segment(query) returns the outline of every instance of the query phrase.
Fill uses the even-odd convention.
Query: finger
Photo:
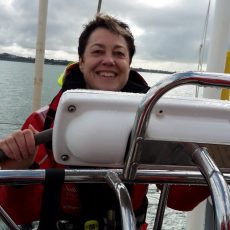
[[[14,136],[16,143],[18,146],[19,151],[18,158],[20,155],[21,159],[20,160],[28,159],[31,155],[32,154],[34,154],[35,150],[35,145],[33,132],[29,129],[25,129],[27,130],[20,131],[14,134]]]
[[[28,128],[35,134],[39,132],[40,131],[38,131],[30,124]]]
[[[6,150],[6,154],[9,158],[14,159],[18,161],[21,161],[22,159],[21,152],[18,145],[17,144],[15,137],[15,136],[19,136],[20,134],[17,135],[16,133],[13,134],[8,136],[5,140],[6,146],[7,144]],[[22,131],[18,131],[19,133]],[[10,155],[7,155],[8,154]]]
[[[28,130],[24,130],[23,135],[24,133],[24,139],[26,143],[26,152],[28,153],[28,157],[29,157],[35,154],[36,150],[34,135],[33,131],[30,129],[26,129]],[[38,132],[37,130],[34,131]]]
[[[7,143],[8,138],[7,140],[7,138],[3,140],[1,140],[0,145],[1,150],[3,151],[6,156],[10,159],[14,159],[14,155],[10,148],[9,147]]]
[[[18,153],[17,157],[21,157],[19,158],[17,159],[21,161],[28,158],[29,156],[27,145],[27,143],[25,139],[24,134],[25,131],[20,131],[18,132],[13,135],[16,143],[18,147],[19,150]]]

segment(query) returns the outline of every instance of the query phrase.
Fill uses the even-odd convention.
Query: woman
[[[69,66],[65,71],[64,82],[61,90],[53,100],[49,106],[49,110],[37,111],[30,115],[23,126],[21,131],[15,132],[0,142],[0,147],[6,154],[9,159],[1,165],[2,169],[55,168],[64,168],[53,160],[52,145],[42,145],[35,147],[33,134],[53,126],[55,112],[61,95],[65,90],[80,88],[141,93],[146,93],[149,89],[143,78],[136,72],[130,69],[130,67],[135,50],[134,39],[132,34],[129,29],[128,25],[114,18],[107,15],[98,15],[86,25],[79,39],[79,45],[78,49],[79,59],[79,63],[75,63]],[[60,218],[79,220],[82,224],[82,219],[87,220],[88,213],[95,209],[97,213],[91,213],[89,219],[93,218],[99,220],[100,228],[106,223],[102,221],[110,210],[114,211],[119,218],[119,210],[114,201],[114,195],[107,185],[79,185],[67,184],[62,187]],[[2,205],[18,224],[26,224],[39,219],[41,206],[41,201],[43,189],[43,185],[32,185],[24,187],[2,187],[0,193],[0,201]],[[210,194],[204,187],[179,187],[172,187],[169,197],[168,205],[173,208],[181,210],[190,210]],[[141,185],[128,186],[132,201],[137,222],[137,229],[146,229],[145,219],[147,204],[147,185]],[[85,196],[93,198],[85,205]],[[94,194],[100,194],[100,197],[104,197],[104,201],[98,199]],[[86,208],[89,204],[93,204],[90,210]],[[193,200],[187,198],[191,195],[193,196]],[[119,229],[119,222],[116,227]]]

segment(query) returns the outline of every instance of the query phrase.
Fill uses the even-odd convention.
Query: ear
[[[79,61],[79,67],[82,72],[83,69],[83,60],[80,56]]]

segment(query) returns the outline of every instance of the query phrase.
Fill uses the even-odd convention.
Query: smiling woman
[[[62,168],[69,167],[56,162],[53,156],[52,145],[41,145],[36,148],[34,137],[35,134],[53,127],[57,109],[62,94],[68,90],[75,89],[113,90],[128,93],[148,93],[149,87],[146,82],[139,73],[129,68],[135,51],[134,38],[127,24],[110,15],[98,14],[88,24],[84,26],[82,34],[79,39],[79,61],[70,65],[65,71],[64,80],[61,90],[57,94],[49,105],[34,112],[28,117],[22,127],[22,130],[16,131],[0,141],[0,147],[5,153],[7,160],[1,163],[3,170],[11,169],[15,170],[22,169],[41,169]],[[97,220],[103,228],[107,225],[108,221],[103,221],[107,218],[109,210],[116,213],[114,221],[116,222],[119,230],[119,224],[126,225],[119,219],[123,209],[119,207],[118,203],[114,202],[116,195],[108,184],[99,183],[91,184],[77,184],[71,183],[60,186],[60,211],[54,218],[50,218],[49,213],[44,214],[45,207],[50,206],[49,200],[43,204],[42,200],[43,190],[45,191],[43,185],[33,185],[29,187],[14,187],[4,186],[0,187],[0,204],[10,215],[17,224],[28,224],[36,220],[45,215],[45,219],[40,219],[41,230],[46,229],[55,229],[59,219],[67,221],[80,226],[87,222],[89,217]],[[175,209],[186,211],[190,210],[206,197],[209,193],[207,189],[199,186],[172,186],[169,193],[169,197],[167,205]],[[143,184],[133,183],[127,189],[130,196],[129,205],[133,207],[132,217],[136,219],[129,223],[137,229],[146,229],[147,225],[145,224],[148,202],[147,198],[148,186],[147,182]],[[194,195],[195,199],[187,199],[188,194]],[[103,200],[97,198],[99,193]],[[46,227],[52,225],[54,228]],[[54,205],[59,205],[56,201]],[[93,131],[98,132],[97,128]],[[32,210],[31,205],[35,206]],[[19,199],[16,198],[21,194]]]
[[[149,68],[155,67],[162,68],[162,63],[170,63],[164,68],[183,69],[191,69],[192,59],[186,57],[186,54],[196,53],[195,47],[183,43],[193,39],[189,44],[197,44],[195,35],[189,35],[193,27],[193,22],[201,23],[198,19],[201,14],[191,15],[195,12],[202,12],[202,3],[199,2],[199,11],[196,11],[195,4],[190,8],[188,7],[190,3],[184,1],[187,8],[183,5],[183,1],[170,0],[154,1],[135,1],[137,2],[122,0],[118,0],[115,7],[111,5],[111,1],[107,1],[103,7],[103,11],[110,12],[133,23],[132,27],[137,35],[136,40],[139,48],[138,55],[134,60],[134,65],[145,66],[149,63]],[[66,73],[67,80],[63,87],[64,90],[70,89],[69,86],[76,83],[71,76],[78,76],[77,87],[82,88],[97,89],[118,91],[122,90],[126,91],[145,92],[148,88],[143,80],[138,73],[129,72],[132,59],[129,43],[124,36],[103,28],[99,28],[90,35],[89,39],[85,39],[86,45],[82,53],[79,52],[79,65],[76,63],[67,68]],[[92,6],[92,1],[87,0],[81,1],[73,1],[69,9],[64,10],[67,4],[61,5],[62,3],[57,0],[55,1],[50,1],[50,18],[48,25],[47,55],[55,55],[51,57],[63,58],[66,55],[74,54],[70,57],[76,60],[75,48],[71,43],[75,43],[75,38],[76,34],[72,33],[73,28],[81,27],[76,24],[87,17],[95,13],[95,4],[92,11],[85,12],[91,8],[84,5]],[[15,39],[10,47],[16,52],[24,53],[29,51],[18,42],[21,41],[27,41],[29,34],[23,30],[21,33],[14,32],[14,36],[8,36]],[[12,9],[19,14],[27,8],[19,5],[23,3],[23,0],[19,2],[12,0],[6,1],[0,0],[0,5],[4,5],[6,10]],[[175,9],[179,1],[184,15],[188,16],[188,20],[181,19],[182,14],[178,11],[173,11],[173,15],[170,16],[170,8],[165,6],[170,5]],[[19,26],[20,20],[16,20],[11,26],[17,25],[19,28],[26,28],[26,21],[22,20],[24,26]],[[73,35],[73,42],[70,42],[69,30]],[[199,36],[198,25],[196,25],[194,31]],[[122,14],[122,11],[120,7],[125,8],[125,18]],[[25,19],[27,14],[22,14],[20,18]],[[67,12],[72,17],[66,17],[64,12]],[[0,41],[2,36],[7,33],[0,33]],[[71,7],[75,4],[78,4],[81,2],[79,6]],[[8,23],[2,23],[1,27],[6,25]],[[58,20],[55,20],[58,11]],[[0,16],[0,21],[5,18]],[[182,28],[185,21],[185,29]],[[55,28],[58,28],[58,32],[55,32]],[[134,81],[128,81],[129,77]],[[176,32],[179,27],[180,33]],[[67,23],[68,18],[72,19]],[[30,22],[34,22],[31,17]],[[4,31],[10,30],[10,27]],[[26,31],[32,31],[27,28]],[[63,25],[64,31],[61,30]],[[80,14],[84,11],[84,15]],[[64,45],[61,44],[64,40]],[[18,77],[18,74],[13,75]],[[128,82],[128,87],[125,86]],[[178,33],[180,36],[178,40]],[[29,127],[25,125],[24,128]],[[10,41],[8,39],[3,40]]]

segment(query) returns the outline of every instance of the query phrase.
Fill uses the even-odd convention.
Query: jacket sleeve
[[[170,188],[167,204],[168,207],[176,210],[183,211],[189,211],[193,210],[196,206],[210,195],[209,187],[205,186],[201,186],[175,185],[171,185]],[[163,185],[157,185],[158,189],[162,189]]]
[[[22,126],[21,130],[28,128],[28,127],[30,124],[34,126],[35,129],[39,131],[39,132],[43,130],[44,124],[44,123],[48,109],[50,107],[46,106],[44,107],[43,107],[39,110],[35,112],[32,113],[26,120]]]
[[[41,202],[43,190],[43,185],[31,185],[23,186],[19,185],[17,186],[0,186],[0,204],[4,209],[17,224],[27,224],[39,219],[40,213]],[[43,128],[44,119],[45,113],[44,109],[43,113],[40,111],[32,113],[26,120],[21,129],[27,128],[31,124],[40,132]],[[38,152],[35,161],[40,160],[44,157],[44,152],[45,148],[41,145],[38,150]],[[46,160],[46,164],[50,164]]]

